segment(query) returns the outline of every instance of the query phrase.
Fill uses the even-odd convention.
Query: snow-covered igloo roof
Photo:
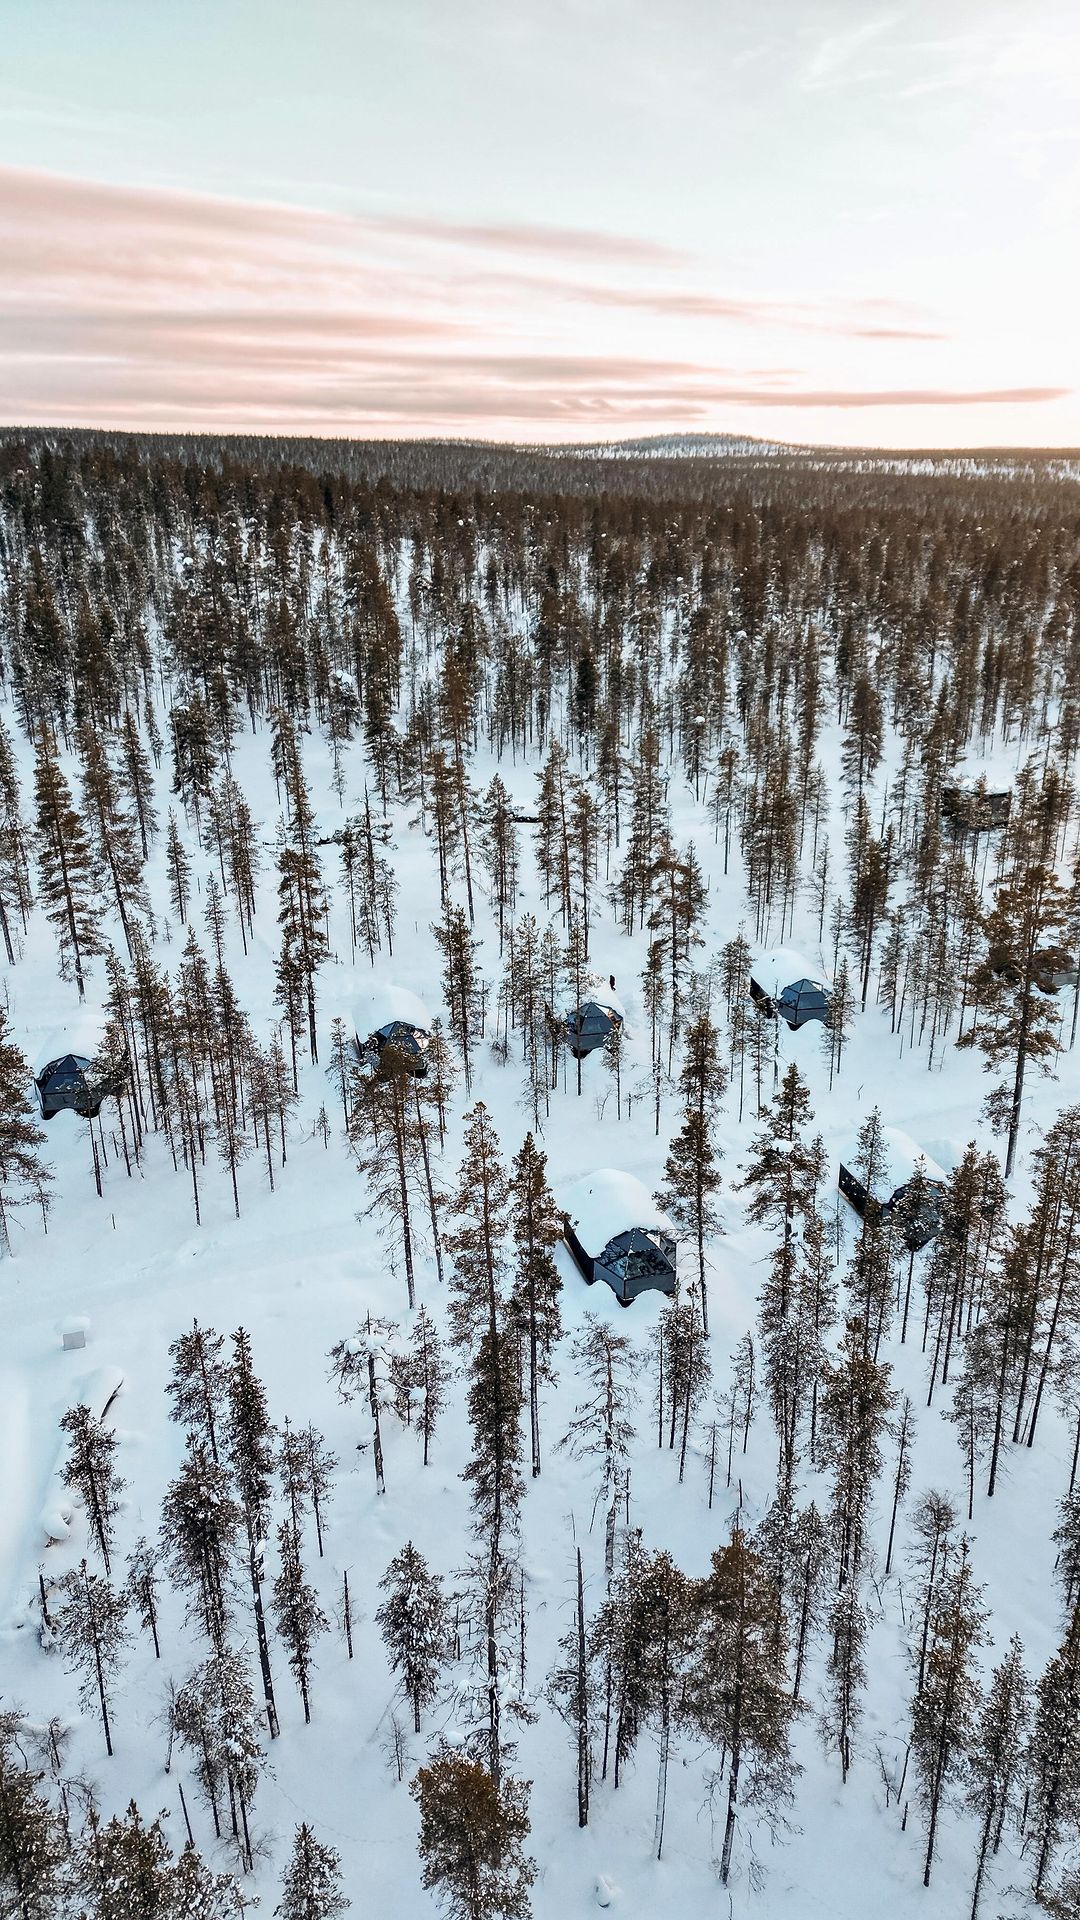
[[[811,954],[789,947],[753,949],[750,970],[753,978],[764,991],[775,996],[788,985],[801,980],[807,980],[827,986],[831,984],[831,973],[820,957],[815,959]]]
[[[419,997],[408,989],[394,984],[369,986],[356,996],[353,1002],[356,1031],[363,1037],[389,1023],[400,1021],[407,1026],[430,1030],[431,1016]]]
[[[100,1017],[87,1012],[53,1030],[35,1053],[33,1067],[35,1078],[39,1077],[48,1065],[69,1055],[92,1060],[100,1048],[104,1035],[104,1023]]]
[[[633,1227],[648,1228],[660,1227],[672,1232],[671,1223],[646,1186],[634,1175],[616,1169],[601,1169],[558,1188],[556,1196],[588,1253],[599,1254],[614,1236]]]
[[[883,1170],[878,1185],[878,1199],[885,1200],[909,1181],[918,1166],[927,1180],[945,1183],[949,1176],[941,1165],[905,1131],[889,1126],[882,1126],[882,1137],[884,1148]],[[850,1170],[857,1151],[854,1134],[840,1149],[839,1158]]]

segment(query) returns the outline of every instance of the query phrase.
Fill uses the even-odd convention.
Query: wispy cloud
[[[897,12],[889,12],[840,29],[822,37],[815,46],[803,70],[802,83],[807,91],[863,83],[869,74],[862,58],[866,49],[885,38],[901,17]],[[881,67],[869,68],[871,74],[880,73]]]
[[[711,285],[709,264],[631,235],[522,224],[442,221],[430,217],[351,214],[164,191],[147,191],[0,168],[0,418],[21,422],[342,430],[587,431],[652,423],[709,424],[731,409],[836,410],[1034,404],[1061,396],[1060,386],[834,379],[790,365],[794,338],[812,359],[832,334],[868,357],[905,349],[924,356],[942,336],[916,309],[881,294],[857,300],[755,298]]]

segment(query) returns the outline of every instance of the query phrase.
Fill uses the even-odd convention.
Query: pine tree
[[[267,1531],[271,1490],[275,1464],[276,1431],[270,1422],[265,1391],[253,1368],[249,1337],[242,1327],[232,1335],[232,1358],[226,1369],[225,1453],[234,1476],[247,1531],[249,1572],[266,1711],[271,1738],[277,1738],[279,1728],[261,1593],[260,1545]]]
[[[365,1213],[382,1219],[385,1231],[400,1235],[409,1308],[416,1308],[414,1207],[426,1201],[423,1179],[423,1157],[418,1132],[414,1086],[415,1078],[405,1054],[395,1046],[384,1047],[371,1077],[356,1079],[350,1130],[359,1172],[365,1177],[370,1197]]]
[[[282,975],[302,998],[306,1016],[309,1053],[313,1063],[318,1061],[315,984],[319,967],[326,959],[329,951],[325,923],[328,905],[318,853],[315,815],[303,769],[297,734],[288,716],[278,709],[273,716],[273,762],[287,801],[287,816],[280,833],[277,859],[278,871],[279,923],[282,929]]]
[[[53,1920],[62,1910],[68,1845],[62,1824],[41,1787],[46,1775],[30,1765],[26,1749],[26,1729],[18,1711],[0,1708],[0,1913],[12,1920]]]
[[[658,1390],[657,1394],[658,1434],[662,1445],[665,1416],[665,1397],[668,1413],[668,1447],[674,1452],[677,1432],[680,1436],[680,1483],[684,1477],[689,1434],[692,1420],[706,1394],[711,1378],[711,1366],[696,1291],[691,1287],[683,1299],[673,1299],[663,1312],[657,1326]]]
[[[451,1642],[450,1617],[440,1576],[432,1574],[420,1552],[409,1542],[391,1562],[380,1582],[380,1590],[387,1596],[375,1615],[391,1666],[399,1676],[413,1713],[415,1733],[420,1733],[423,1709],[432,1706],[438,1694],[440,1671],[448,1656]]]
[[[218,1462],[218,1433],[223,1421],[228,1382],[227,1368],[222,1358],[224,1338],[212,1329],[201,1328],[197,1320],[193,1320],[191,1332],[178,1337],[168,1349],[173,1368],[166,1390],[171,1403],[171,1417],[183,1426],[206,1446],[214,1463]]]
[[[11,1256],[10,1226],[12,1213],[34,1198],[42,1205],[52,1174],[40,1159],[38,1149],[44,1144],[45,1133],[37,1123],[25,1090],[30,1080],[30,1072],[22,1052],[10,1038],[7,1012],[0,1007],[0,1251]]]
[[[179,1688],[172,1700],[172,1722],[178,1740],[194,1755],[194,1773],[220,1839],[225,1813],[244,1868],[250,1872],[254,1859],[249,1817],[265,1759],[259,1736],[259,1716],[244,1658],[223,1644]]]
[[[536,1877],[535,1863],[522,1851],[529,1835],[528,1802],[529,1783],[507,1778],[497,1784],[484,1768],[441,1743],[427,1766],[420,1769],[410,1789],[420,1808],[419,1848],[424,1888],[437,1891],[451,1920],[529,1920],[529,1890]]]
[[[695,1586],[666,1553],[658,1553],[643,1565],[639,1591],[639,1619],[644,1647],[645,1719],[656,1729],[658,1748],[658,1770],[654,1833],[654,1856],[662,1858],[672,1735],[685,1716],[686,1691],[696,1670],[698,1657],[696,1594]]]
[[[507,912],[511,912],[516,900],[519,853],[518,838],[510,796],[500,777],[497,773],[492,779],[485,794],[481,810],[480,854],[489,877],[498,921],[500,953],[503,947]]]
[[[111,1574],[110,1555],[114,1521],[121,1507],[121,1495],[126,1484],[117,1471],[115,1460],[118,1445],[115,1435],[82,1403],[65,1413],[60,1423],[61,1430],[69,1437],[69,1454],[62,1470],[63,1484],[76,1493],[86,1510],[107,1574]]]
[[[1061,1649],[1051,1660],[1038,1683],[1028,1759],[1032,1802],[1032,1840],[1035,1853],[1034,1891],[1037,1902],[1042,1897],[1050,1870],[1061,1841],[1074,1833],[1080,1817],[1080,1603],[1074,1608]]]
[[[161,1658],[158,1628],[159,1600],[158,1553],[145,1536],[140,1536],[127,1559],[127,1578],[125,1593],[128,1606],[134,1613],[142,1631],[151,1635],[156,1659]]]
[[[983,1642],[986,1615],[980,1604],[983,1590],[974,1581],[967,1538],[962,1538],[945,1580],[941,1583],[930,1623],[930,1635],[918,1689],[913,1701],[911,1745],[919,1791],[927,1815],[927,1840],[923,1878],[924,1887],[930,1884],[942,1799],[951,1781],[963,1770],[973,1733],[979,1690],[972,1666],[976,1650]]]
[[[202,1442],[190,1435],[182,1469],[167,1490],[163,1501],[160,1537],[163,1557],[176,1586],[190,1595],[189,1614],[199,1618],[213,1646],[221,1648],[232,1615],[235,1596],[235,1562],[243,1514],[234,1497],[230,1472],[213,1458]]]
[[[532,1473],[537,1478],[541,1469],[539,1411],[539,1386],[542,1379],[552,1378],[551,1355],[562,1331],[560,1309],[561,1283],[552,1250],[562,1235],[563,1219],[546,1180],[547,1161],[529,1132],[512,1164],[509,1190],[514,1261],[514,1281],[510,1304],[511,1321],[527,1343]]]
[[[977,1047],[984,1053],[987,1072],[1011,1063],[1011,1080],[993,1092],[988,1103],[994,1121],[1008,1136],[1004,1176],[1008,1181],[1014,1168],[1028,1064],[1035,1063],[1044,1074],[1050,1072],[1060,1044],[1054,977],[1075,964],[1066,947],[1067,897],[1052,872],[1038,864],[1023,868],[999,890],[985,924],[987,956],[972,976],[980,1001],[978,1021],[956,1042],[960,1047]]]
[[[95,1700],[100,1710],[108,1756],[114,1755],[107,1692],[128,1644],[125,1598],[111,1587],[108,1580],[90,1572],[85,1561],[58,1580],[54,1591],[60,1599],[53,1612],[58,1640],[68,1664],[79,1676],[79,1701],[89,1711]]]
[[[305,1581],[298,1534],[295,1524],[285,1523],[278,1528],[278,1539],[281,1570],[273,1584],[273,1602],[275,1622],[301,1695],[306,1723],[310,1722],[310,1683],[313,1650],[317,1638],[328,1629],[330,1623],[320,1607],[316,1591]]]
[[[120,761],[119,776],[125,792],[132,805],[139,832],[142,857],[145,862],[158,831],[158,819],[154,807],[154,785],[153,770],[141,736],[136,715],[129,706],[125,705],[120,730]]]
[[[131,955],[131,922],[135,914],[147,915],[149,904],[143,881],[144,859],[137,820],[123,811],[119,781],[98,733],[91,725],[78,730],[77,743],[83,769],[82,794],[82,815],[89,828],[95,864],[102,889],[112,896],[124,935],[127,952]]]
[[[172,1855],[160,1816],[146,1827],[133,1799],[123,1816],[115,1816],[103,1824],[91,1806],[87,1827],[74,1856],[72,1877],[78,1892],[88,1903],[83,1910],[89,1920],[172,1920],[175,1912]]]
[[[170,807],[168,818],[167,849],[167,865],[170,901],[181,924],[186,926],[191,884],[191,866],[189,857],[180,833],[175,813]]]
[[[559,1645],[560,1661],[549,1679],[547,1691],[549,1700],[574,1729],[577,1758],[578,1824],[580,1829],[588,1825],[593,1764],[592,1745],[592,1725],[600,1697],[594,1669],[589,1661],[584,1602],[584,1588],[581,1548],[576,1549],[576,1617],[574,1630],[561,1638]]]
[[[902,1397],[899,1415],[894,1427],[897,1450],[890,1518],[890,1525],[884,1571],[886,1579],[890,1575],[897,1517],[900,1505],[909,1491],[911,1475],[911,1451],[915,1432],[913,1404],[906,1394]]]
[[[865,1652],[868,1624],[867,1610],[862,1599],[862,1581],[857,1575],[845,1582],[835,1595],[828,1616],[830,1646],[826,1664],[826,1688],[820,1720],[821,1732],[826,1745],[835,1747],[840,1757],[842,1782],[846,1783],[852,1762],[853,1740],[862,1716],[862,1695],[867,1679]]]
[[[790,1794],[795,1768],[789,1749],[789,1734],[795,1709],[786,1681],[786,1632],[777,1612],[775,1590],[765,1565],[736,1519],[727,1544],[712,1555],[712,1572],[696,1585],[695,1600],[698,1617],[698,1654],[688,1682],[690,1717],[707,1740],[722,1752],[721,1779],[726,1789],[726,1814],[720,1866],[721,1883],[728,1885],[740,1807],[748,1803],[773,1813]]]
[[[622,1476],[635,1433],[634,1415],[637,1401],[634,1384],[642,1360],[630,1340],[595,1315],[586,1313],[571,1347],[574,1377],[586,1391],[559,1445],[577,1458],[595,1458],[602,1472],[597,1504],[602,1503],[607,1516],[606,1570],[609,1580],[613,1571],[616,1509]]]
[[[305,1822],[296,1827],[292,1853],[281,1882],[281,1900],[274,1910],[277,1920],[332,1920],[349,1909],[352,1904],[342,1890],[340,1857],[332,1847],[318,1841]]]
[[[655,1196],[658,1205],[670,1214],[676,1231],[690,1238],[696,1247],[698,1280],[697,1291],[701,1309],[703,1335],[707,1339],[709,1334],[705,1244],[722,1230],[721,1217],[715,1203],[715,1196],[720,1186],[716,1151],[709,1122],[702,1113],[688,1107],[682,1129],[672,1140],[664,1170],[665,1185]]]
[[[970,1920],[976,1920],[989,1854],[997,1852],[1005,1820],[1014,1809],[1018,1788],[1023,1778],[1026,1734],[1030,1715],[1029,1688],[1023,1662],[1023,1650],[1018,1637],[1014,1636],[1004,1659],[993,1672],[975,1729],[969,1741],[965,1799],[968,1809],[979,1822],[979,1839]]]
[[[70,788],[50,746],[39,748],[35,772],[36,814],[35,848],[38,866],[40,899],[47,916],[57,931],[61,978],[73,977],[81,1000],[85,997],[85,962],[104,950],[96,905],[91,845],[83,822],[73,803]]]
[[[0,926],[8,965],[13,967],[17,961],[8,902],[17,906],[25,933],[30,907],[30,882],[27,835],[21,812],[20,784],[14,750],[9,733],[0,719]]]

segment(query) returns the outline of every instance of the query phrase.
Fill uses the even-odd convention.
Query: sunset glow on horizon
[[[454,435],[548,441],[608,439],[640,433],[727,431],[787,440],[891,446],[1080,445],[1080,374],[1075,337],[1080,37],[1070,11],[1041,1],[1027,9],[918,4],[871,16],[847,0],[828,8],[778,4],[763,28],[750,7],[675,3],[664,25],[635,0],[555,0],[510,11],[474,0],[449,13],[431,3],[193,6],[180,17],[111,0],[22,8],[0,0],[6,47],[0,100],[0,424],[364,435]]]

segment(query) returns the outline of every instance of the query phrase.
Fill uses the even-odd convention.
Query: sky
[[[918,0],[879,7],[867,0],[223,0],[0,0],[0,422],[365,436],[446,435],[533,441],[597,441],[651,433],[722,431],[802,442],[878,446],[1080,446],[1080,11],[1073,0]]]

